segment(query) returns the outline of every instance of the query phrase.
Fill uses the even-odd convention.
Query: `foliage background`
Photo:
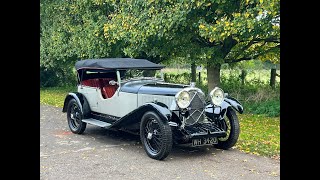
[[[40,86],[51,86],[64,85],[69,83],[73,84],[75,80],[73,65],[77,60],[94,58],[113,57],[122,57],[145,58],[157,63],[169,63],[173,62],[202,65],[207,67],[208,75],[207,81],[210,89],[215,85],[220,86],[220,68],[225,62],[232,66],[243,66],[242,61],[255,60],[269,61],[275,63],[279,63],[280,31],[280,9],[279,0],[192,0],[188,1],[174,0],[71,0],[40,0]]]

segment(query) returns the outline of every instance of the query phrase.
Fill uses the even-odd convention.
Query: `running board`
[[[105,127],[104,128],[111,126],[111,124],[106,122],[101,121],[91,118],[89,119],[82,119],[83,122],[87,123],[101,127]]]

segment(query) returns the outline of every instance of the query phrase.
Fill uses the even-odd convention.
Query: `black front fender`
[[[240,102],[235,99],[231,97],[226,97],[220,106],[214,106],[211,104],[207,105],[205,110],[208,116],[212,116],[224,117],[226,113],[228,108],[231,107],[237,111],[241,114],[243,113],[243,107]]]
[[[231,97],[227,97],[229,98],[225,98],[224,101],[223,105],[221,105],[222,109],[226,109],[231,106],[233,108],[241,114],[242,114],[244,109],[243,108],[243,107],[239,101]]]
[[[165,123],[166,123],[171,119],[172,115],[171,111],[167,108],[154,103],[146,103],[123,117],[117,121],[112,125],[112,127],[117,128],[119,128],[127,126],[131,126],[131,125],[139,123],[141,120],[141,119],[145,112],[149,111],[153,111],[159,115],[160,119]]]
[[[67,112],[67,108],[68,104],[71,99],[75,99],[77,102],[83,115],[86,115],[90,113],[90,108],[87,100],[81,93],[75,92],[71,92],[73,93],[68,93],[68,95],[66,97],[64,101],[64,105],[62,111],[63,112]]]
[[[82,104],[81,103],[80,98],[81,98],[79,94],[80,93],[73,92],[72,93],[68,93],[68,95],[66,97],[64,101],[64,105],[62,111],[63,112],[67,112],[67,108],[68,104],[71,99],[75,99],[77,102],[80,108],[81,112],[83,112]]]

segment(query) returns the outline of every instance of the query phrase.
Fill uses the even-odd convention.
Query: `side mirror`
[[[110,82],[109,80],[109,85],[113,85],[113,86],[118,84],[116,81],[112,80]]]

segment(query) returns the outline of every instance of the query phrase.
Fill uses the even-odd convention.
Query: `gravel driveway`
[[[123,180],[144,179],[150,179],[154,180],[163,179],[178,179],[189,180],[216,179],[233,180],[238,179],[253,180],[260,179],[269,180],[280,179],[280,161],[260,156],[246,154],[235,149],[227,150],[221,150],[210,147],[193,148],[184,146],[174,146],[172,151],[166,159],[162,161],[153,160],[146,155],[140,142],[139,137],[126,133],[107,130],[96,126],[88,125],[83,135],[72,134],[69,130],[66,119],[66,114],[61,112],[61,108],[54,107],[40,104],[40,179],[66,179],[70,180],[77,179],[119,179]]]

